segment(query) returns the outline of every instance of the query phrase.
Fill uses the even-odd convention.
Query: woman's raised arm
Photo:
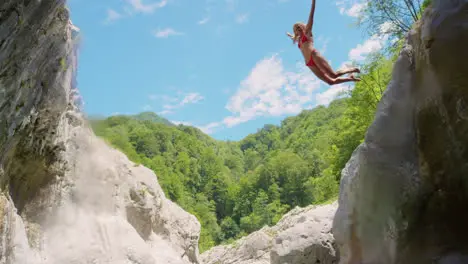
[[[313,24],[315,8],[316,0],[312,0],[312,5],[309,17],[308,22],[306,26],[306,32],[310,32],[311,34]]]

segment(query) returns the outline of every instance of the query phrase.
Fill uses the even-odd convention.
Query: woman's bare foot
[[[352,74],[348,77],[351,79],[357,82],[361,81],[361,79],[357,77],[354,76],[354,74]]]
[[[353,68],[351,69],[347,72],[347,73],[350,78],[354,73],[360,74],[358,73],[361,73],[359,69],[357,68]]]

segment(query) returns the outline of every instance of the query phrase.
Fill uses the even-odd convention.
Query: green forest
[[[149,111],[133,116],[115,116],[90,121],[95,133],[114,147],[122,151],[135,163],[142,164],[155,172],[167,197],[197,217],[202,226],[199,245],[201,252],[221,243],[229,243],[266,225],[273,225],[287,212],[297,206],[320,204],[335,200],[338,195],[340,174],[355,148],[363,141],[367,129],[373,120],[377,105],[390,80],[393,64],[400,50],[404,31],[385,32],[399,38],[397,42],[370,56],[360,65],[362,81],[327,106],[318,106],[311,110],[305,110],[298,115],[284,119],[280,125],[267,125],[237,142],[217,141],[194,127],[175,124]],[[368,17],[389,12],[380,6],[369,5],[365,12]],[[409,27],[420,17],[422,6],[413,21],[402,21]],[[379,1],[388,3],[392,9],[393,1]],[[379,28],[376,23],[366,28]]]

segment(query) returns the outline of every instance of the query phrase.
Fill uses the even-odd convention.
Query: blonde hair
[[[306,24],[301,22],[298,22],[293,25],[293,34],[289,33],[289,32],[287,33],[290,38],[292,39],[294,44],[298,41],[299,36],[297,35],[296,34],[294,29],[297,27],[299,27],[303,29],[304,31],[306,27]]]

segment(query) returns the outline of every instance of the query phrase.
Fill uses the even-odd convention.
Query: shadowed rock
[[[468,0],[435,0],[409,34],[406,43],[394,67],[392,79],[380,103],[373,123],[368,130],[364,143],[357,148],[342,173],[339,206],[334,221],[333,233],[339,248],[342,264],[367,263],[412,263],[465,263],[468,255],[468,244],[464,242],[468,234],[468,160],[468,44]]]

